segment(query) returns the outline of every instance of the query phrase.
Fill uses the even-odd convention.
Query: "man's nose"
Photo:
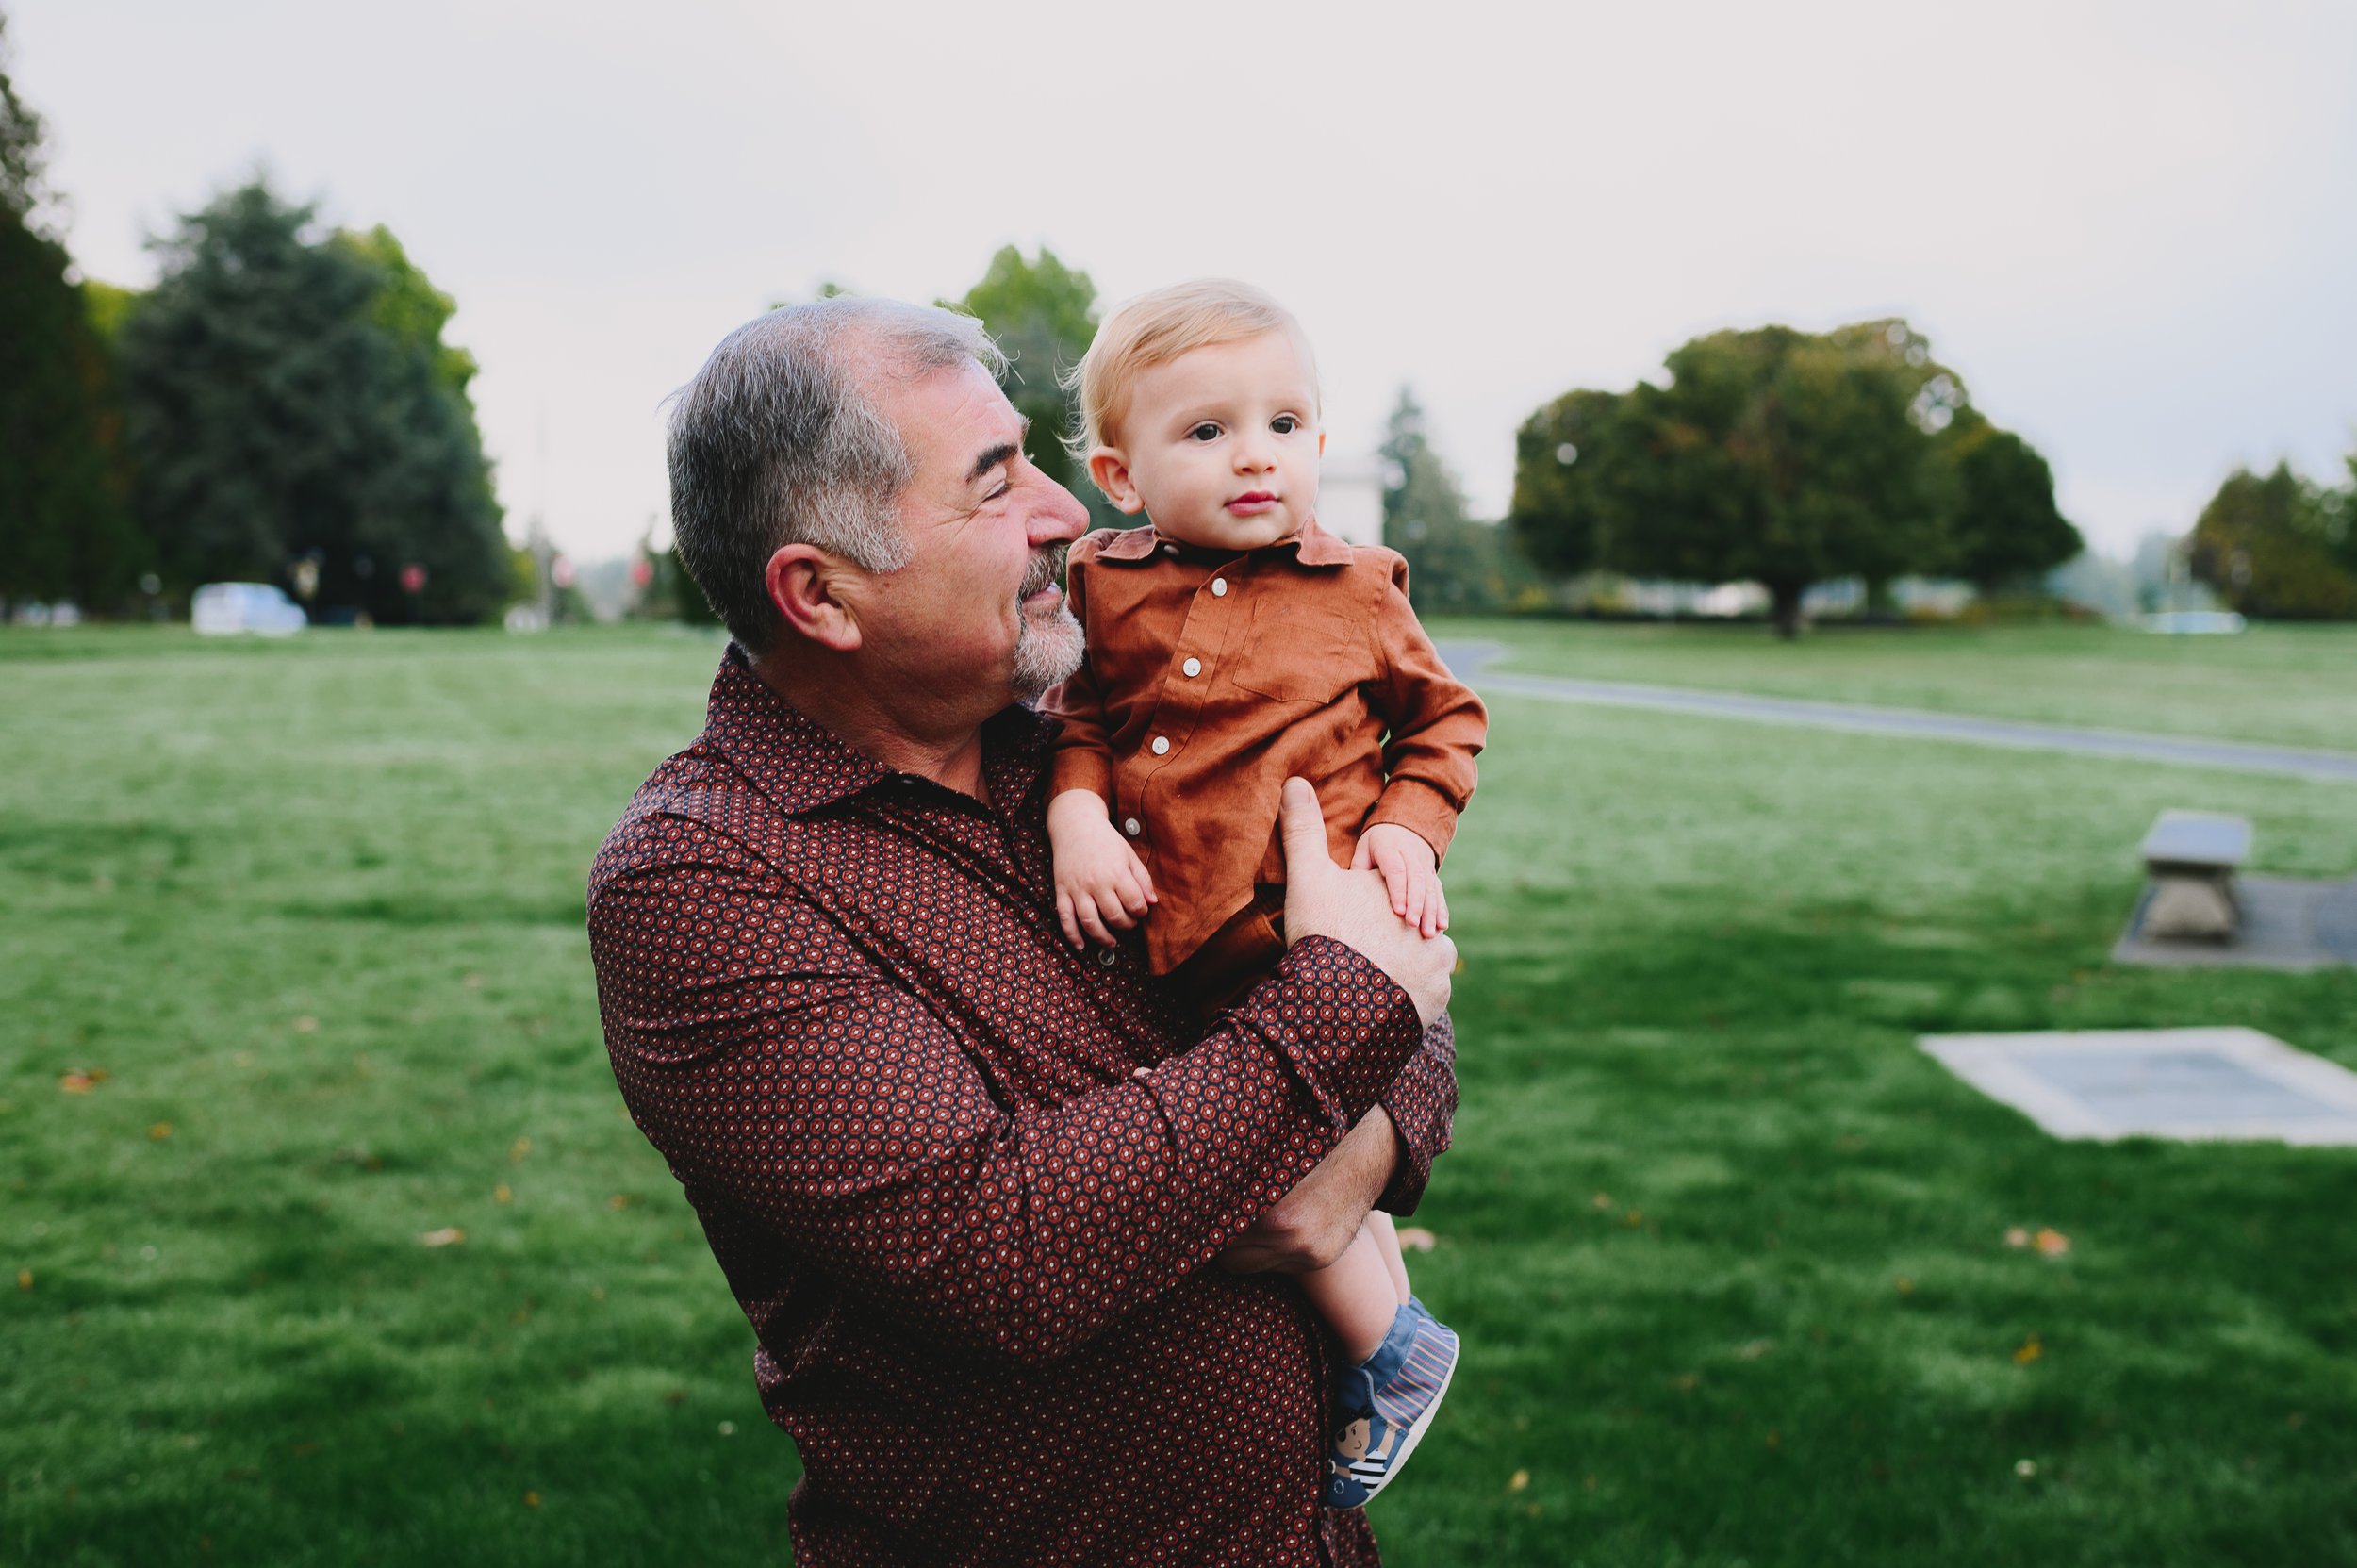
[[[1035,472],[1036,499],[1029,522],[1029,539],[1035,546],[1074,540],[1085,532],[1089,521],[1087,509],[1071,491],[1043,472]]]

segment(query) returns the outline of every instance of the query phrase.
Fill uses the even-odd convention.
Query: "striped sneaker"
[[[1336,1430],[1323,1499],[1327,1508],[1353,1509],[1363,1506],[1398,1473],[1426,1430],[1446,1392],[1459,1358],[1458,1334],[1433,1318],[1418,1300],[1401,1307],[1381,1346],[1365,1362],[1343,1372],[1338,1379]]]

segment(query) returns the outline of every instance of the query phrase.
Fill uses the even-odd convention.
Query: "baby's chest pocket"
[[[1234,673],[1235,684],[1246,691],[1278,701],[1324,703],[1374,674],[1363,630],[1350,619],[1331,611],[1286,603],[1279,599],[1258,605],[1245,641],[1244,653]]]

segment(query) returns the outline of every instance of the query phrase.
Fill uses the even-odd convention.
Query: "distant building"
[[[1389,462],[1377,454],[1330,459],[1321,464],[1320,493],[1317,520],[1327,530],[1351,544],[1378,545],[1383,543],[1383,492],[1393,470]]]

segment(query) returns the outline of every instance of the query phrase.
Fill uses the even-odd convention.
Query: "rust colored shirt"
[[[1102,796],[1151,874],[1158,900],[1143,926],[1149,965],[1168,974],[1254,900],[1255,886],[1282,883],[1277,824],[1282,781],[1296,774],[1317,785],[1333,857],[1346,867],[1365,828],[1385,821],[1413,829],[1443,857],[1476,781],[1475,760],[1486,738],[1486,712],[1473,691],[1450,675],[1409,607],[1405,560],[1385,548],[1351,546],[1310,521],[1298,536],[1243,554],[1200,550],[1160,538],[1151,527],[1093,533],[1076,543],[1068,557],[1067,596],[1087,635],[1087,665],[1041,702],[1065,722],[1054,763],[1054,789],[1089,789]]]
[[[704,734],[646,781],[603,848],[590,874],[589,927],[609,1053],[631,1114],[670,1163],[756,1335],[755,1375],[766,1411],[799,1450],[804,1474],[786,1507],[796,1559],[805,1568],[982,1564],[1374,1564],[1377,1555],[1363,1514],[1321,1510],[1324,1365],[1318,1325],[1289,1280],[1227,1275],[1211,1260],[1380,1098],[1406,1146],[1386,1208],[1411,1210],[1448,1131],[1456,1093],[1446,1021],[1422,1035],[1408,998],[1349,947],[1306,939],[1208,1032],[1126,951],[1074,952],[1057,933],[1045,820],[1049,721],[1013,707],[983,729],[987,802],[887,768],[803,718],[730,652],[714,685]]]

